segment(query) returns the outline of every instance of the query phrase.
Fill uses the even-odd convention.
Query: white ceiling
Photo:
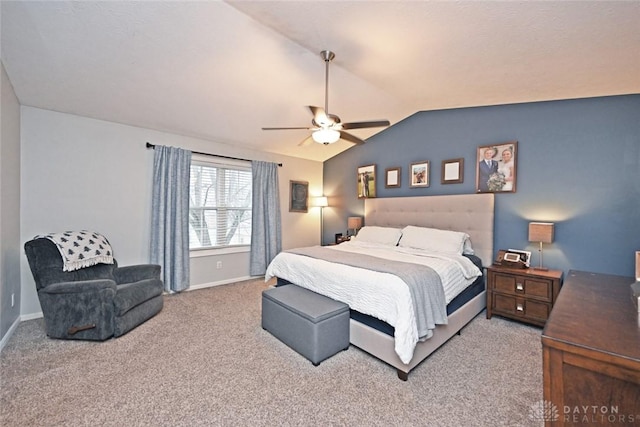
[[[297,146],[308,134],[308,130],[262,131],[261,126],[310,126],[311,115],[305,105],[324,106],[324,64],[318,53],[326,48],[337,53],[330,70],[329,110],[345,122],[388,118],[393,125],[416,111],[634,93],[640,93],[640,2],[588,1],[503,2],[349,1],[133,2],[1,1],[2,60],[21,104],[299,157],[323,161],[352,146],[342,141],[332,145]],[[381,129],[352,131],[365,139]]]

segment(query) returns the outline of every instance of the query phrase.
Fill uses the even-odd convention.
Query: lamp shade
[[[319,129],[313,132],[312,135],[313,141],[324,144],[331,144],[337,142],[340,138],[340,132],[336,130],[332,129],[323,129]]]
[[[530,242],[552,243],[554,239],[554,223],[536,222],[530,222],[529,225],[529,233],[528,237]]]
[[[348,217],[348,224],[347,228],[350,229],[354,229],[358,230],[363,227],[362,226],[362,217]]]
[[[311,200],[311,206],[316,207],[327,207],[328,205],[328,201],[327,197],[323,196],[318,196],[320,197],[313,197]]]

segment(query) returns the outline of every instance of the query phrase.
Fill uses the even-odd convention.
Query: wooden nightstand
[[[562,282],[563,271],[553,270],[546,271],[531,269],[515,269],[496,266],[487,267],[487,319],[491,318],[493,314],[540,326],[544,326],[558,295]]]

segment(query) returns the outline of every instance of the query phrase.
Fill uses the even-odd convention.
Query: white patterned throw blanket
[[[99,233],[83,230],[81,231],[69,231],[36,236],[34,239],[45,238],[50,240],[55,243],[63,259],[63,271],[72,271],[102,263],[107,264],[113,264],[113,254],[111,246],[106,238]]]

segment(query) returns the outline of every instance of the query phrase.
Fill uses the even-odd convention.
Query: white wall
[[[0,350],[3,346],[4,338],[10,329],[17,324],[20,310],[20,237],[19,233],[20,225],[20,110],[19,103],[6,73],[4,65],[0,63],[0,87],[1,91],[0,114],[1,119],[0,128]]]
[[[149,262],[150,217],[153,151],[145,147],[146,142],[229,156],[283,163],[279,173],[283,229],[283,248],[318,244],[320,233],[319,213],[316,208],[305,214],[288,212],[288,180],[302,180],[310,182],[310,193],[319,195],[322,184],[322,163],[234,147],[230,145],[46,110],[23,106],[21,110],[22,178],[21,221],[21,242],[25,242],[38,234],[68,230],[89,229],[103,233],[109,238],[120,265]],[[226,283],[249,277],[249,261],[246,253],[191,258],[191,286]],[[23,302],[20,313],[26,317],[36,315],[41,311],[26,258],[22,256],[22,280]],[[223,261],[223,269],[216,269],[217,260]]]

